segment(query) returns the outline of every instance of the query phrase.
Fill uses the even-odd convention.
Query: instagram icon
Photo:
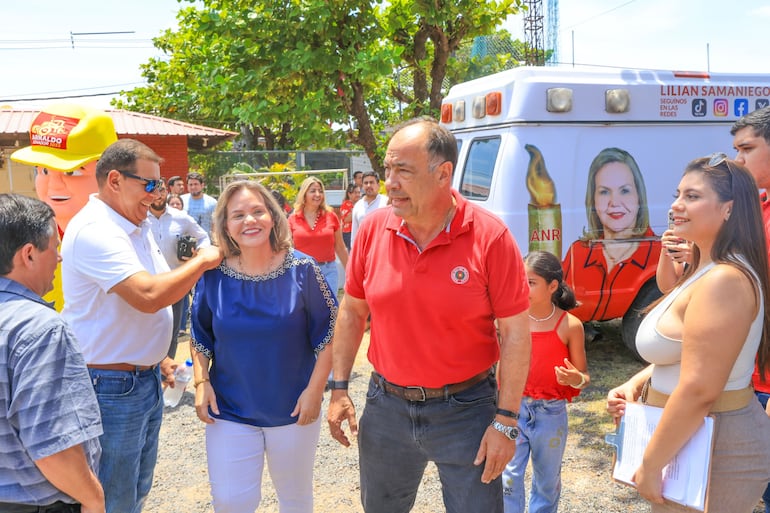
[[[714,115],[720,117],[724,117],[728,115],[729,111],[729,103],[727,99],[722,98],[714,99],[713,106],[713,111]]]

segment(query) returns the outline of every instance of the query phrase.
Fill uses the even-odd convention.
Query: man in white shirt
[[[100,438],[102,454],[98,476],[104,489],[107,513],[139,513],[151,487],[156,460],[162,411],[160,367],[173,387],[173,360],[166,358],[172,329],[171,305],[180,300],[204,272],[220,264],[222,257],[218,247],[201,248],[187,263],[171,271],[150,232],[147,216],[149,205],[157,198],[160,181],[160,157],[142,142],[121,138],[104,151],[96,167],[97,193],[90,196],[89,201],[70,221],[62,243],[62,276],[65,304],[62,315],[70,325],[79,342],[99,404],[104,433]]]
[[[179,258],[178,253],[179,240],[184,237],[194,237],[196,248],[211,246],[209,236],[195,220],[185,212],[167,205],[168,190],[165,184],[161,183],[157,199],[151,203],[147,216],[153,236],[170,269],[175,269],[190,257]],[[171,342],[168,352],[170,358],[175,358],[180,325],[185,298],[172,305],[173,318]]]
[[[216,204],[216,199],[204,193],[203,190],[205,183],[203,175],[196,172],[187,174],[187,186],[189,193],[181,196],[185,210],[206,232],[210,237],[212,225],[212,217]]]
[[[376,172],[372,171],[367,171],[363,176],[362,182],[364,195],[354,206],[352,214],[351,247],[352,247],[357,232],[361,222],[365,216],[377,209],[388,205],[388,197],[379,193],[380,181]]]

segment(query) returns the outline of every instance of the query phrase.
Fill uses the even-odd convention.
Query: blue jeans
[[[520,411],[519,425],[520,432],[514,457],[503,472],[503,478],[505,513],[525,513],[525,492],[524,476],[528,461],[532,460],[532,479],[529,509],[529,513],[553,513],[557,512],[561,488],[561,466],[567,438],[568,424],[566,400],[538,400],[523,396]]]
[[[765,513],[770,513],[770,485],[769,483],[764,492],[762,497],[765,507]],[[757,391],[754,392],[763,408],[765,408],[770,397],[770,394],[765,393]]]
[[[455,395],[419,402],[411,402],[386,393],[376,382],[370,381],[365,407],[360,421],[358,438],[362,504],[366,513],[407,513],[411,510],[427,463],[432,460],[437,466],[442,487],[443,500],[447,513],[466,513],[470,512],[503,513],[501,478],[486,484],[480,482],[484,465],[474,466],[473,462],[484,434],[495,414],[497,385],[495,378],[491,377]]]
[[[350,251],[351,247],[351,236],[352,232],[344,232],[342,233],[343,241],[348,251]]]
[[[100,409],[104,433],[100,438],[102,453],[98,476],[104,489],[107,513],[140,513],[152,485],[153,473],[157,457],[158,441],[163,409],[159,368],[156,366],[150,370],[134,372],[89,369]]]
[[[326,263],[322,264],[318,264],[331,290],[335,297],[337,296],[338,288],[338,273],[336,261]]]

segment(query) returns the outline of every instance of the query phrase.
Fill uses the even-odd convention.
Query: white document
[[[663,470],[663,496],[672,501],[703,511],[705,506],[706,492],[708,482],[714,429],[713,418],[705,417],[702,425],[674,458]],[[632,477],[641,464],[644,452],[651,437],[660,420],[663,409],[638,403],[627,403],[626,410],[616,433],[607,435],[607,442],[617,447],[617,457],[613,472],[613,479],[634,486]]]

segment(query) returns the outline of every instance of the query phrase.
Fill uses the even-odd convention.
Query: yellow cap
[[[99,158],[105,149],[118,139],[112,118],[103,111],[88,107],[69,104],[59,104],[47,107],[36,116],[30,127],[31,146],[18,150],[11,155],[12,160],[28,165],[39,166],[61,171],[70,171]]]

